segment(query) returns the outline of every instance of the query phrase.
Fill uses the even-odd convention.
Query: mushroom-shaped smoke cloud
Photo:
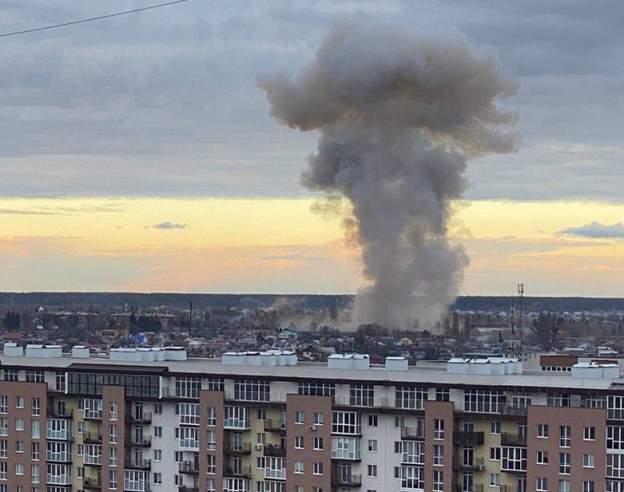
[[[467,257],[461,248],[451,244],[447,234],[452,202],[461,198],[465,185],[466,159],[494,152],[505,153],[513,150],[513,136],[504,130],[513,122],[513,115],[497,109],[496,100],[515,94],[516,84],[502,75],[494,53],[470,46],[462,36],[423,36],[391,25],[357,19],[335,25],[321,45],[315,57],[295,80],[283,75],[262,80],[259,85],[266,92],[274,117],[292,128],[321,131],[317,151],[310,156],[302,181],[307,188],[324,193],[332,204],[337,196],[350,201],[351,215],[344,220],[348,235],[356,239],[361,248],[365,275],[370,282],[358,295],[355,310],[358,320],[404,329],[435,322],[457,295]]]

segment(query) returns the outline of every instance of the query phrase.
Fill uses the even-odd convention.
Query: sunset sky
[[[362,282],[358,251],[344,243],[339,223],[311,212],[315,196],[302,188],[298,179],[307,155],[314,151],[316,136],[284,128],[271,119],[267,102],[255,83],[260,76],[278,71],[294,73],[311,57],[332,21],[363,12],[412,23],[415,29],[465,33],[470,42],[494,48],[507,74],[521,83],[518,94],[503,104],[517,114],[518,147],[515,153],[476,160],[469,165],[466,201],[457,205],[451,229],[452,240],[463,245],[471,258],[461,293],[513,295],[517,281],[525,283],[528,295],[621,296],[624,276],[624,145],[621,138],[624,125],[624,39],[621,32],[624,4],[567,0],[548,2],[444,1],[233,1],[195,1],[134,15],[52,31],[0,39],[0,108],[0,291],[89,290],[296,293],[352,293]],[[79,2],[68,0],[5,1],[0,7],[0,24],[5,32],[148,5],[150,1]]]

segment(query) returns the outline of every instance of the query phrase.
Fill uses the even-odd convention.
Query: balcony
[[[286,423],[280,420],[269,419],[264,421],[264,430],[267,432],[271,432],[286,433]]]
[[[264,456],[275,457],[285,457],[286,455],[286,448],[280,446],[272,445],[265,445],[264,444],[263,449]]]
[[[457,446],[463,446],[470,447],[483,445],[484,441],[484,432],[457,431],[453,433],[453,444]]]
[[[179,473],[186,474],[198,474],[199,472],[199,464],[194,462],[188,461],[182,461],[184,462],[179,462]]]
[[[527,447],[527,439],[526,435],[513,434],[509,433],[501,433],[501,446],[522,447]]]
[[[286,475],[286,468],[274,468],[268,467],[264,469],[264,480],[286,480],[287,476]]]
[[[236,455],[251,454],[251,444],[248,442],[245,442],[236,444],[228,443],[224,448],[224,453],[230,455]]]
[[[332,485],[339,488],[351,488],[360,487],[362,483],[362,474],[356,474],[346,475],[338,473],[333,476]]]
[[[251,470],[250,466],[242,466],[238,467],[224,466],[224,476],[234,478],[251,478]]]
[[[84,420],[102,420],[103,415],[103,411],[101,410],[88,410],[84,409],[83,412],[83,416]]]
[[[152,421],[152,413],[150,412],[144,412],[140,415],[132,414],[128,416],[127,421],[132,424],[150,424]]]
[[[97,433],[86,432],[84,433],[83,434],[83,443],[88,444],[102,444],[102,435]]]
[[[142,460],[129,460],[125,462],[125,467],[126,469],[149,470],[151,469],[151,460],[149,459],[144,459]]]
[[[484,461],[483,457],[478,457],[473,459],[472,463],[458,463],[455,468],[457,472],[461,470],[468,471],[481,471],[485,469]]]
[[[98,467],[102,466],[102,462],[101,455],[99,456],[89,455],[85,455],[84,458],[83,464],[86,466],[94,466]]]
[[[72,419],[73,417],[73,409],[65,409],[64,411],[60,412],[58,408],[48,408],[47,417],[49,418]]]
[[[150,447],[151,445],[151,437],[149,436],[141,438],[137,436],[132,436],[129,441],[129,446],[132,447]]]
[[[424,435],[424,427],[401,427],[401,439],[406,440],[424,440],[425,436]]]
[[[229,430],[250,430],[250,422],[248,419],[244,419],[226,418],[224,421],[224,429]]]
[[[46,434],[46,438],[49,440],[54,440],[71,441],[72,439],[70,430],[57,430],[47,429]]]
[[[502,413],[507,416],[519,416],[526,417],[528,413],[528,409],[527,407],[523,407],[505,406]]]
[[[102,488],[102,484],[100,480],[96,478],[84,478],[83,481],[83,486],[82,488],[86,490],[101,490]]]

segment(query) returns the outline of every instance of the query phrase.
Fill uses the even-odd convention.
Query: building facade
[[[624,492],[624,383],[612,369],[591,365],[560,374],[523,372],[513,360],[453,361],[440,368],[408,368],[399,359],[388,360],[386,367],[369,367],[367,359],[338,356],[327,365],[303,363],[278,354],[242,356],[221,360],[198,359],[145,361],[137,351],[136,360],[126,353],[125,360],[5,355],[0,357],[0,492],[128,491],[229,492],[319,492],[342,491],[385,492]]]

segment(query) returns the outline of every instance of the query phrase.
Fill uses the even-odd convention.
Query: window
[[[550,393],[547,397],[547,406],[558,407],[570,407],[570,395],[566,393]]]
[[[23,418],[19,418],[15,419],[15,430],[18,431],[23,431],[25,427],[24,420]]]
[[[371,452],[377,452],[377,449],[378,445],[377,440],[368,439],[368,451]]]
[[[109,404],[109,419],[112,420],[117,420],[118,418],[118,403],[115,401],[110,401]]]
[[[160,473],[153,473],[153,483],[156,484],[162,484],[162,474]]]
[[[257,433],[256,436],[256,444],[258,444],[262,445],[266,444],[266,434],[262,432],[263,433]]]
[[[321,462],[315,462],[313,465],[313,474],[316,475],[323,475],[323,463]]]
[[[466,390],[464,393],[464,410],[467,412],[492,413],[502,413],[506,400],[504,393],[492,390]]]
[[[6,369],[2,372],[4,372],[4,380],[6,381],[17,382],[18,380],[18,371],[15,369]]]
[[[210,426],[216,426],[217,424],[217,419],[216,408],[214,407],[208,407],[207,410],[207,425]]]
[[[377,477],[377,465],[373,465],[369,464],[368,466],[367,464],[367,476],[370,477]]]
[[[395,452],[403,454],[402,455],[401,461],[406,464],[413,464],[424,465],[424,443],[420,441],[405,440],[407,441],[395,441]]]
[[[615,454],[607,453],[607,477],[613,478],[624,479],[624,454]]]
[[[317,412],[315,412],[314,415],[314,424],[317,425],[324,425],[324,414]]]
[[[198,433],[198,428],[192,427],[179,427],[178,430],[179,440],[179,444],[180,448],[192,450],[198,450],[199,446]]]
[[[44,383],[44,371],[40,370],[27,370],[26,373],[26,382]]]
[[[210,450],[215,450],[217,447],[217,437],[216,431],[212,430],[208,430],[206,436],[207,434],[207,449]]]
[[[583,481],[583,491],[581,492],[595,492],[595,485],[594,481],[590,480],[587,480]]]
[[[595,462],[594,455],[590,454],[584,454],[583,457],[583,467],[586,468],[594,468],[595,466]]]
[[[490,422],[490,433],[493,434],[500,434],[501,432],[501,422],[499,421],[494,421]]]
[[[368,418],[368,426],[371,427],[377,427],[378,425],[378,416],[376,415],[369,415]]]
[[[304,462],[302,461],[295,461],[294,464],[294,473],[297,474],[303,474],[304,472]]]
[[[570,492],[570,481],[568,480],[559,480],[558,483],[558,492]]]
[[[8,446],[8,442],[6,439],[2,439],[1,441],[0,439],[0,458],[7,458]]]
[[[162,459],[162,450],[160,449],[154,449],[153,452],[154,461],[161,461]]]
[[[505,471],[527,471],[527,448],[521,447],[503,447],[502,452],[501,469]]]
[[[444,427],[444,420],[440,419],[434,419],[434,428],[433,439],[438,440],[443,440],[445,436]]]
[[[439,466],[443,466],[444,464],[444,446],[440,445],[434,445],[433,448],[433,464]]]
[[[24,408],[24,398],[21,396],[17,396],[16,399],[16,408]]]
[[[400,467],[396,467],[394,472],[395,478],[399,478],[401,481],[401,489],[424,489],[424,476],[423,467],[411,466],[402,466]]]
[[[40,446],[39,442],[35,442],[31,443],[31,459],[34,461],[38,461],[40,458]]]
[[[548,424],[538,424],[537,427],[537,437],[540,438],[548,438],[549,436],[549,428]]]
[[[16,463],[15,468],[15,474],[19,476],[23,476],[24,474],[24,465],[21,463]]]
[[[40,437],[40,421],[38,420],[31,420],[31,438],[34,439],[39,439]]]
[[[596,437],[596,428],[592,426],[588,427],[584,427],[583,434],[583,439],[585,440],[594,441]]]
[[[199,425],[200,419],[199,404],[195,403],[178,403],[176,406],[176,413],[180,418],[180,425]]]
[[[360,439],[356,437],[340,436],[332,436],[331,443],[331,458],[338,459],[357,460],[361,458],[360,443]]]
[[[397,386],[395,389],[395,405],[397,408],[410,409],[424,409],[424,401],[426,401],[428,397],[428,390],[422,387],[406,386]]]
[[[8,419],[6,418],[0,418],[0,436],[8,436]]]
[[[8,412],[8,399],[7,395],[0,395],[0,414],[7,414]]]
[[[332,411],[332,433],[341,434],[357,435],[361,433],[360,414],[356,412],[342,411]]]
[[[570,464],[570,458],[571,458],[569,453],[559,453],[559,473],[562,474],[570,474],[571,465]]]
[[[154,429],[154,437],[158,438],[162,438],[162,427],[160,426],[155,426]]]
[[[313,449],[316,450],[323,450],[323,438],[321,437],[315,437],[314,440],[314,445]]]
[[[501,478],[499,473],[491,473],[490,476],[490,481],[489,485],[495,487],[500,487],[501,482]]]
[[[608,419],[613,420],[624,420],[624,396],[609,395],[607,398],[607,415]]]
[[[304,424],[305,422],[305,416],[303,411],[296,411],[295,414],[295,424]]]
[[[546,451],[537,451],[537,456],[536,463],[539,465],[547,465],[548,463],[548,452]]]
[[[374,386],[369,384],[350,384],[350,405],[354,406],[358,406],[371,407],[374,405]]]
[[[434,470],[433,473],[433,491],[436,492],[440,492],[444,490],[444,476],[443,471],[439,470]]]
[[[236,380],[234,384],[234,399],[244,401],[270,401],[270,384],[268,381],[258,380]]]
[[[436,401],[450,401],[450,392],[448,388],[436,388]]]
[[[536,491],[538,491],[543,492],[548,491],[548,483],[546,478],[537,478],[536,481]]]
[[[210,474],[216,474],[216,455],[211,454],[207,454],[207,473]]]
[[[501,448],[499,447],[490,447],[489,450],[489,459],[493,461],[500,461],[501,459]]]
[[[176,392],[176,396],[180,398],[189,398],[198,399],[199,397],[201,386],[201,378],[197,377],[176,377],[175,384]]]
[[[154,404],[154,414],[157,415],[161,415],[162,413],[162,405],[161,403],[158,403]]]
[[[117,425],[115,424],[109,424],[109,442],[113,444],[117,442],[118,438],[118,434]]]
[[[41,402],[39,397],[35,397],[31,399],[31,415],[34,416],[40,416],[41,412]]]
[[[31,474],[32,480],[31,478],[32,483],[39,483],[40,479],[40,468],[39,464],[35,463],[36,464],[31,464]]]
[[[298,449],[304,449],[304,437],[302,436],[295,436],[295,448]]]
[[[16,446],[16,453],[24,453],[25,449],[24,448],[24,441],[19,440],[15,442]]]
[[[560,426],[560,447],[565,448],[567,448],[571,446],[571,427],[569,426]]]
[[[317,381],[319,382],[304,382],[298,383],[298,395],[319,396],[335,396],[335,383],[328,383]]]
[[[65,373],[63,372],[56,372],[55,375],[55,387],[56,391],[63,392],[65,392],[65,380],[66,382]]]

